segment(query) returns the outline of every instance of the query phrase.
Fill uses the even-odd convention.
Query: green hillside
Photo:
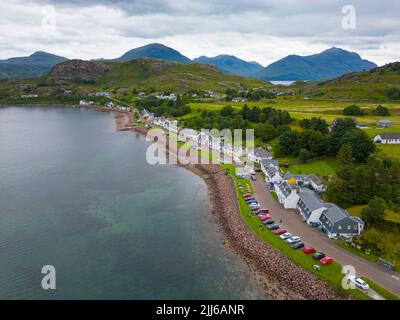
[[[242,88],[271,87],[270,83],[259,80],[224,74],[218,71],[214,67],[202,64],[182,64],[149,59],[138,59],[126,62],[94,61],[71,60],[58,64],[46,75],[38,79],[22,80],[5,80],[0,82],[1,96],[15,96],[33,92],[43,96],[53,95],[62,92],[66,89],[72,89],[78,95],[97,90],[128,89],[162,91],[172,91],[178,93],[184,93],[190,90],[212,90],[218,92],[224,92],[228,88],[238,89]]]
[[[350,73],[334,79],[326,81],[310,83],[307,85],[296,89],[297,93],[313,98],[344,99],[375,100],[385,100],[400,101],[400,62],[395,62],[381,67],[375,68],[369,71]]]

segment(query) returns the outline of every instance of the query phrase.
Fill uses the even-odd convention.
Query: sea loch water
[[[263,291],[255,282],[246,264],[237,256],[223,246],[223,241],[208,206],[206,185],[200,178],[182,168],[174,166],[149,166],[144,159],[148,144],[143,137],[127,132],[115,132],[115,120],[112,114],[92,110],[40,107],[8,107],[0,110],[0,299],[253,299],[264,298]],[[41,270],[44,265],[53,265],[56,270],[56,290],[41,289]]]

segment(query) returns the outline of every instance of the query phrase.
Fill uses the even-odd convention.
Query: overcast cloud
[[[174,48],[191,59],[203,55],[232,54],[247,60],[257,61],[266,65],[289,54],[307,55],[319,52],[333,46],[357,52],[364,58],[371,60],[380,65],[388,62],[400,60],[400,0],[355,0],[351,1],[333,0],[157,0],[68,0],[9,0],[0,2],[0,59],[16,56],[28,55],[37,50],[41,50],[73,58],[91,59],[96,58],[114,58],[135,47],[154,42],[159,42]],[[342,29],[342,8],[346,5],[353,5],[356,10],[356,29]],[[42,22],[52,21],[51,8],[55,9],[56,29],[42,27]]]

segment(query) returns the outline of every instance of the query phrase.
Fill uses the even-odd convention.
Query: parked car
[[[248,203],[254,202],[257,200],[253,197],[248,197],[250,198],[245,198],[245,202]]]
[[[267,209],[259,209],[257,212],[257,214],[262,213],[268,214],[271,212]]]
[[[332,263],[333,261],[333,259],[331,257],[327,256],[326,256],[320,260],[320,263],[324,265],[327,265]]]
[[[275,230],[279,229],[279,225],[274,223],[275,224],[270,224],[266,226],[271,230]]]
[[[259,217],[261,221],[272,220],[272,216],[268,215],[260,215]]]
[[[301,239],[301,238],[297,236],[293,236],[287,239],[286,240],[287,243],[289,244],[293,244],[300,241]]]
[[[322,224],[320,222],[310,222],[308,223],[311,227],[316,228],[318,227]]]
[[[250,204],[250,208],[255,211],[256,210],[260,208],[260,204],[256,202],[254,202]]]
[[[356,287],[362,290],[368,291],[369,289],[369,285],[362,279],[358,277],[353,276],[349,276],[349,282],[353,283]]]
[[[268,220],[263,221],[264,224],[267,225],[273,224],[276,222],[274,220],[270,219]]]
[[[317,252],[313,254],[313,258],[316,260],[320,260],[325,257],[325,254],[321,252]]]
[[[293,244],[292,243],[292,248],[295,249],[299,249],[305,246],[306,245],[302,242],[297,242]]]
[[[269,214],[264,212],[260,212],[258,209],[256,212],[256,215],[261,216],[268,216],[273,217]]]
[[[251,175],[251,177],[250,177],[252,181],[256,181],[257,179],[255,175]]]
[[[307,254],[311,254],[316,252],[316,251],[313,247],[309,246],[305,246],[303,249],[303,252]]]
[[[281,235],[287,232],[287,230],[283,229],[277,229],[275,232],[274,230],[274,234],[277,235]]]
[[[252,194],[246,193],[248,194],[245,194],[244,193],[243,198],[251,198],[254,196]]]
[[[280,236],[281,239],[285,240],[293,236],[291,235],[293,234],[286,232],[288,233],[285,233],[281,235]]]

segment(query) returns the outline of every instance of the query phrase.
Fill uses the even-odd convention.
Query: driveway
[[[277,221],[282,228],[286,229],[291,233],[300,236],[303,241],[308,245],[315,247],[317,251],[322,251],[327,255],[331,256],[342,265],[352,265],[356,270],[358,276],[365,276],[377,283],[388,290],[400,296],[400,278],[398,273],[383,269],[382,268],[336,246],[333,241],[326,236],[321,230],[309,227],[303,220],[297,210],[285,210],[272,196],[268,189],[265,181],[259,173],[256,181],[251,181],[254,191],[254,195],[263,207],[269,209],[275,221]]]

